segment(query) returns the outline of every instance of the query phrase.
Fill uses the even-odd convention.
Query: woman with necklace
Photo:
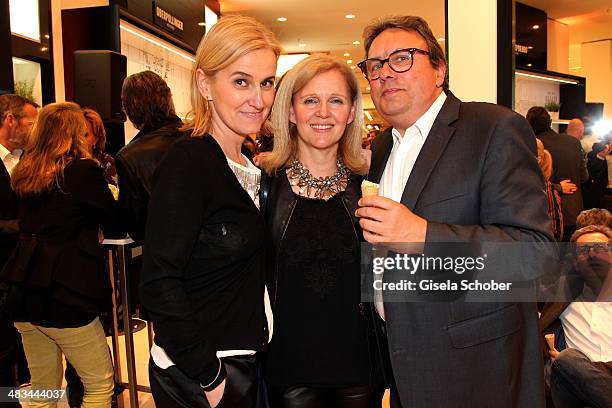
[[[369,313],[360,301],[360,246],[361,232],[354,214],[360,194],[361,175],[367,171],[367,164],[361,153],[362,116],[361,97],[357,79],[343,60],[325,55],[314,55],[300,62],[284,77],[278,90],[271,119],[274,132],[274,148],[271,154],[262,158],[261,164],[271,178],[261,185],[269,191],[265,204],[265,210],[274,250],[274,266],[268,282],[275,319],[275,330],[265,362],[265,375],[271,408],[345,407],[355,408],[380,406],[382,395],[373,345],[368,326]]]
[[[146,246],[141,289],[142,302],[155,324],[155,343],[151,350],[150,375],[151,388],[156,405],[160,407],[213,407],[250,408],[256,405],[258,386],[257,378],[259,353],[268,343],[271,329],[266,311],[265,272],[265,222],[258,208],[257,194],[260,172],[240,151],[245,135],[259,131],[270,110],[274,97],[274,80],[280,45],[270,30],[252,18],[241,16],[221,17],[204,37],[197,50],[192,90],[193,120],[185,126],[190,135],[174,143],[157,169],[150,204],[145,238]]]

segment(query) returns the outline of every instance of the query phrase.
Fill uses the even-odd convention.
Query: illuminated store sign
[[[153,2],[154,8],[154,20],[155,24],[177,35],[182,37],[184,26],[183,21],[157,5]]]

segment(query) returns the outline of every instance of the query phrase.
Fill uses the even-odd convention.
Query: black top
[[[115,203],[101,169],[93,160],[74,160],[65,167],[60,186],[38,195],[22,197],[19,203],[20,236],[18,244],[1,273],[1,278],[12,283],[7,303],[15,321],[27,321],[38,325],[50,327],[78,327],[91,321],[96,314],[110,307],[110,281],[103,263],[102,251],[98,241],[98,231],[101,226],[108,237],[116,233],[113,223]]]
[[[147,209],[151,193],[154,172],[172,143],[176,141],[182,134],[179,129],[182,124],[181,120],[175,115],[164,120],[159,127],[153,128],[145,125],[130,142],[117,153],[116,160],[116,168],[119,179],[119,201],[121,208],[122,222],[129,233],[131,238],[141,242],[144,238],[144,231],[147,218]]]
[[[14,232],[17,226],[16,222],[18,211],[18,199],[11,187],[11,181],[10,176],[2,160],[0,160],[0,269],[3,267],[10,254],[13,250],[17,242],[18,234]]]
[[[370,370],[367,337],[367,324],[360,302],[360,244],[349,215],[341,199],[343,192],[326,201],[299,197],[294,209],[277,256],[278,260],[274,334],[270,347],[266,367],[266,378],[271,384],[288,386],[298,384],[328,387],[363,385],[370,383]]]
[[[216,356],[216,350],[261,350],[267,343],[267,331],[264,306],[265,221],[259,211],[232,171],[222,150],[213,137],[206,137],[181,139],[171,146],[155,174],[145,237],[144,266],[141,283],[141,300],[155,324],[155,343],[163,348],[180,370],[203,385],[225,378],[225,372]]]

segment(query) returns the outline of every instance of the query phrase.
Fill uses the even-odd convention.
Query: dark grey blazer
[[[550,230],[543,179],[537,162],[535,137],[526,120],[518,114],[497,105],[482,103],[463,103],[449,92],[420,153],[405,187],[401,202],[415,213],[428,220],[426,242],[538,241],[547,244],[554,239]],[[397,390],[403,407],[544,407],[544,387],[536,305],[529,303],[469,303],[455,300],[435,303],[398,302],[385,304],[388,344]],[[376,183],[380,180],[392,147],[392,138],[389,129],[375,140],[369,178]]]

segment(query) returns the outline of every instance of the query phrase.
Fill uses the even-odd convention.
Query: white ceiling
[[[437,37],[444,37],[444,0],[421,1],[417,0],[309,0],[221,0],[221,13],[239,13],[253,16],[271,28],[280,40],[286,53],[313,52],[330,52],[340,55],[348,51],[355,63],[363,59],[363,45],[352,45],[353,41],[362,41],[362,29],[375,17],[389,15],[419,15],[426,19]],[[277,21],[277,17],[285,17],[289,20],[285,22]],[[348,14],[355,14],[355,19],[344,18]],[[298,47],[299,42],[306,43],[305,47]]]
[[[376,17],[392,15],[418,15],[427,20],[436,38],[445,38],[445,17],[444,0],[431,0],[427,1],[415,0],[220,0],[222,14],[238,13],[253,16],[272,29],[281,43],[285,53],[301,53],[328,52],[352,61],[352,66],[364,59],[363,44],[354,45],[353,41],[362,42],[363,28]],[[374,120],[365,122],[383,124],[383,120],[375,111],[369,95],[368,83],[357,68],[355,72],[360,80],[361,89],[364,97],[364,108],[370,110]],[[277,21],[278,16],[287,18],[286,22]],[[344,18],[348,14],[355,14],[355,19]],[[305,43],[306,47],[300,47],[298,43]],[[349,53],[348,57],[343,55]]]

